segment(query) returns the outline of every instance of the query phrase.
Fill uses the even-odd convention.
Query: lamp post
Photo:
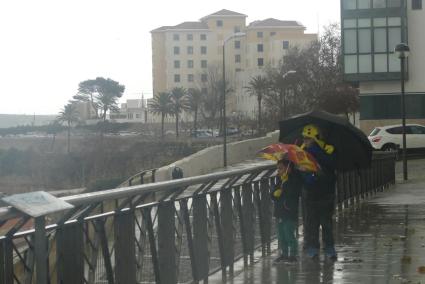
[[[410,50],[409,46],[404,43],[399,43],[395,48],[394,52],[396,56],[400,59],[401,67],[401,104],[402,126],[402,138],[403,148],[402,152],[403,166],[403,179],[406,180],[408,179],[407,170],[406,147],[406,128],[405,115],[406,117],[405,110],[405,61],[409,54]]]
[[[222,117],[223,139],[223,166],[227,168],[227,135],[226,114],[226,87],[225,66],[225,46],[228,41],[234,38],[239,37],[245,36],[245,33],[241,32],[237,32],[228,36],[228,37],[224,39],[222,47],[223,59],[222,57],[223,73],[223,105]]]
[[[283,119],[283,107],[285,107],[286,103],[282,106],[283,102],[283,97],[282,95],[284,94],[281,94],[280,97],[280,108],[281,112],[280,114],[280,118]],[[295,74],[297,72],[294,70],[290,70],[288,71],[282,75],[282,79],[285,80],[286,77],[291,74]],[[286,109],[285,112],[286,114]],[[286,93],[286,90],[285,91]]]

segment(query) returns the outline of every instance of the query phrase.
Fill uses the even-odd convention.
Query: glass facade
[[[406,30],[404,23],[406,23],[406,12],[404,0],[342,0],[342,39],[345,81],[393,80],[398,80],[400,77],[400,63],[394,54],[394,49],[397,44],[401,42],[406,42],[405,38]]]

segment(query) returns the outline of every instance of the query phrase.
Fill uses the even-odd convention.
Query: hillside
[[[56,115],[29,115],[7,114],[0,114],[0,128],[5,128],[26,125],[31,125],[34,123],[35,126],[45,125],[56,118]]]

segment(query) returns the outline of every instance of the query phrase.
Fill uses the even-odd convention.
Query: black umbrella
[[[308,124],[312,124],[316,125],[321,129],[325,143],[335,146],[335,151],[337,162],[337,170],[350,170],[368,167],[370,166],[372,154],[372,147],[366,135],[359,129],[354,126],[346,119],[342,117],[322,111],[314,110],[304,114],[294,116],[286,120],[280,121],[280,134],[279,141],[286,143],[295,143],[302,140],[301,132],[304,126]]]

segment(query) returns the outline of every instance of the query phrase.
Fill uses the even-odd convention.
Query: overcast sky
[[[333,22],[339,22],[339,0],[292,0],[234,1],[214,0],[210,1],[188,0],[177,1],[115,0],[5,0],[0,2],[0,81],[0,113],[19,114],[57,114],[60,110],[76,92],[79,82],[100,76],[108,77],[125,85],[126,90],[121,100],[141,98],[142,91],[146,97],[152,97],[151,58],[151,38],[150,31],[164,25],[175,25],[185,21],[196,21],[202,17],[222,9],[226,9],[248,15],[247,23],[272,17],[282,20],[297,20],[306,26],[309,33],[316,33],[318,28]]]

